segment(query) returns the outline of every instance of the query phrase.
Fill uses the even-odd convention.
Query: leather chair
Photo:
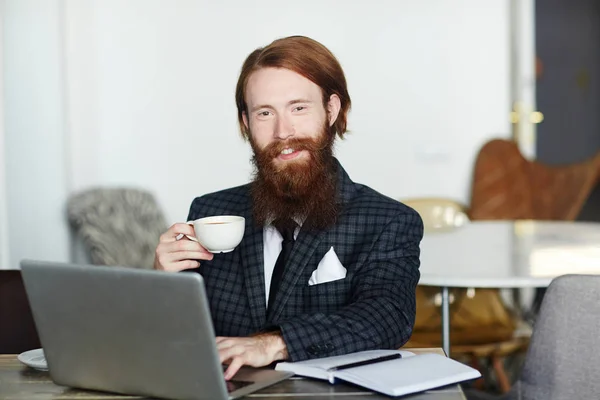
[[[559,166],[550,166],[534,161],[529,161],[523,157],[515,142],[496,139],[487,143],[481,148],[475,163],[470,208],[468,213],[471,220],[516,220],[520,219],[572,221],[576,219],[591,192],[600,181],[600,152],[594,157],[576,164]]]

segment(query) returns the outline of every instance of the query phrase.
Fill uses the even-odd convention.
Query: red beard
[[[254,180],[252,184],[253,210],[256,223],[261,226],[280,218],[292,218],[303,221],[303,229],[324,229],[334,224],[337,218],[338,210],[336,199],[336,164],[333,154],[333,145],[334,135],[329,134],[326,124],[321,133],[317,139],[301,138],[295,138],[283,141],[275,141],[262,150],[258,149],[251,139],[251,144],[254,152],[253,161],[255,168]],[[309,157],[299,160],[293,160],[286,162],[282,165],[276,166],[274,161],[280,154],[282,150],[289,147],[297,151],[305,150],[309,153]]]

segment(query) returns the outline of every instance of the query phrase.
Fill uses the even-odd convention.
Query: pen
[[[327,369],[328,372],[333,371],[341,370],[351,368],[367,365],[373,364],[390,360],[401,358],[401,353],[392,354],[371,359],[352,363],[344,364]]]

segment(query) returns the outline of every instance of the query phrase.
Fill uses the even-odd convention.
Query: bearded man
[[[419,246],[423,233],[422,219],[414,210],[367,187],[353,182],[333,155],[334,141],[346,133],[347,116],[351,103],[343,70],[334,55],[323,45],[307,37],[295,36],[277,40],[251,53],[244,62],[236,89],[236,100],[241,133],[252,147],[255,172],[252,183],[198,197],[191,204],[188,220],[217,215],[240,215],[247,220],[243,240],[233,252],[213,255],[196,242],[178,238],[194,234],[193,227],[184,223],[176,223],[162,236],[156,251],[155,268],[168,271],[194,270],[203,276],[210,307],[221,362],[229,364],[224,377],[230,380],[242,365],[263,366],[282,360],[296,361],[372,349],[398,348],[410,338],[415,316],[415,290],[419,277]]]

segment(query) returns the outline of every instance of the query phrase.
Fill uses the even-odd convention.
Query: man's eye
[[[304,106],[298,106],[297,108],[296,106],[296,111],[301,111],[307,108]]]
[[[268,111],[262,111],[261,113],[260,111],[258,115],[261,116],[267,116],[271,113]]]

